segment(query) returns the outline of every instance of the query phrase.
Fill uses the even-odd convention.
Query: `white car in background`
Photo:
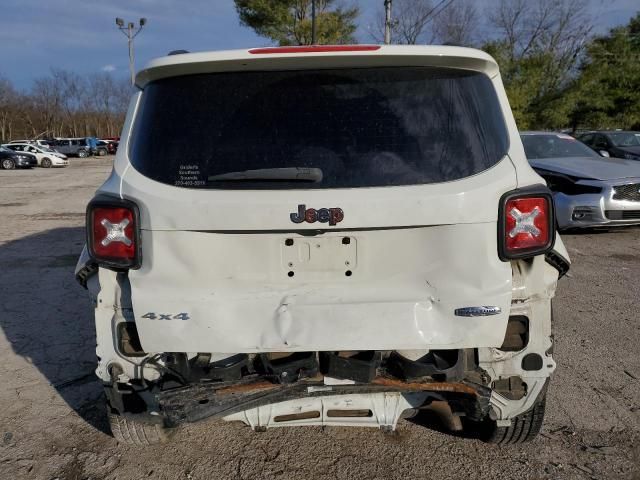
[[[63,167],[68,166],[69,163],[66,156],[50,148],[35,144],[23,143],[10,143],[4,145],[5,147],[15,151],[18,151],[31,153],[36,156],[37,160],[38,166],[46,168],[57,167]]]
[[[640,161],[601,156],[583,143],[568,135],[551,132],[522,132],[521,136],[527,157],[534,170],[545,179],[553,193],[558,229],[565,230],[575,228],[609,227],[635,225],[640,224]]]
[[[39,140],[24,140],[20,139],[22,140],[13,140],[8,143],[13,144],[35,144],[42,147],[50,147],[50,145],[46,140],[42,140],[38,139]]]

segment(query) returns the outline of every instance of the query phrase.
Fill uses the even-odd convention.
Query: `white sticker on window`
[[[180,165],[179,168],[176,181],[174,183],[175,186],[184,187],[192,187],[205,185],[205,181],[201,179],[200,165],[195,164],[189,165]]]

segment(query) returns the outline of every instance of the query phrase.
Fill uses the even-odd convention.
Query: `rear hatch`
[[[139,204],[143,258],[141,269],[129,271],[134,311],[142,346],[146,351],[237,352],[328,350],[382,350],[498,346],[502,343],[511,299],[511,266],[497,258],[497,218],[499,196],[516,186],[516,175],[508,156],[509,142],[505,120],[493,81],[482,71],[429,64],[428,57],[399,66],[397,59],[354,67],[315,62],[301,55],[296,68],[243,71],[215,71],[215,61],[198,66],[198,73],[165,75],[146,83],[130,114],[132,128],[127,147],[119,152],[115,170],[121,174],[121,194]],[[499,306],[500,314],[480,317],[455,316],[455,309],[476,306]],[[238,60],[236,70],[250,63]]]

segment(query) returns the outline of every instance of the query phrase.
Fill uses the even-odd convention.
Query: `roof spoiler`
[[[347,68],[357,68],[429,66],[447,68],[456,68],[481,72],[492,78],[499,73],[498,65],[491,56],[480,50],[462,47],[445,46],[355,45],[322,45],[314,46],[270,47],[242,50],[190,53],[183,51],[153,60],[136,76],[136,84],[140,89],[150,82],[168,77],[197,74],[225,72]]]

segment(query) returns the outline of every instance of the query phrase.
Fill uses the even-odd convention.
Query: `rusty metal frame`
[[[209,418],[220,418],[250,409],[292,399],[356,393],[360,394],[388,392],[426,392],[432,394],[431,399],[451,401],[471,417],[483,418],[488,411],[491,392],[488,387],[465,381],[453,383],[447,382],[405,382],[387,377],[377,376],[371,383],[365,384],[337,385],[325,385],[321,375],[313,378],[301,380],[292,384],[277,384],[266,381],[261,376],[251,376],[240,382],[227,382],[215,384],[195,384],[166,391],[155,392],[154,396],[167,425],[173,426],[183,423],[189,423]]]

